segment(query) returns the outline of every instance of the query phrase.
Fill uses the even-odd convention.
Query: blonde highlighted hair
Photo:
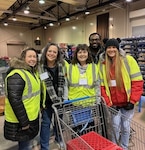
[[[106,71],[106,76],[108,84],[110,85],[111,78],[110,75],[111,71],[111,67],[114,66],[115,68],[115,74],[116,86],[119,90],[120,89],[123,87],[123,83],[121,69],[121,57],[118,50],[116,52],[116,56],[114,61],[112,61],[112,60],[106,53],[105,58],[106,66],[105,64],[106,69],[105,67]]]

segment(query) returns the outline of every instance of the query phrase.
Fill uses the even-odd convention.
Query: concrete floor
[[[4,119],[4,115],[0,115],[0,150],[16,150],[18,149],[17,144],[17,142],[14,142],[4,139],[3,134],[3,127]],[[37,136],[32,142],[33,149],[31,150],[40,150],[39,140],[39,136]],[[50,150],[59,150],[59,148],[57,144],[55,143],[54,142],[54,137],[52,136],[50,140]]]
[[[4,115],[0,116],[0,150],[17,150],[17,142],[15,142],[9,141],[4,139],[3,134],[3,128],[4,116],[2,116]],[[138,107],[136,106],[135,110],[135,114],[133,120],[134,120],[138,123],[145,127],[145,108],[142,108],[142,110],[139,114],[138,109]],[[54,143],[53,137],[51,137],[50,144],[50,150],[59,150],[58,146]],[[36,139],[34,139],[33,143],[34,147],[33,150],[40,150],[39,144],[38,141],[39,137],[36,137]]]

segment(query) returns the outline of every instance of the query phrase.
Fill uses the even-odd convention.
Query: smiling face
[[[115,47],[117,46],[108,46],[106,50],[107,55],[112,58],[115,58],[116,56],[116,52],[119,50]]]
[[[99,47],[97,46],[100,46],[101,42],[100,36],[97,34],[93,34],[95,35],[91,35],[89,41],[91,47],[95,49]]]
[[[37,55],[35,51],[33,50],[29,50],[26,52],[25,61],[29,66],[34,67],[37,63]]]
[[[58,49],[55,45],[51,45],[48,49],[46,55],[47,61],[50,63],[55,63],[56,60],[58,55]]]
[[[77,58],[81,65],[82,63],[82,65],[85,64],[86,64],[86,60],[88,59],[88,51],[86,50],[82,50],[80,49],[77,54]]]

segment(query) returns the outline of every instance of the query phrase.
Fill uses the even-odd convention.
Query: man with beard
[[[91,33],[89,37],[89,47],[92,54],[92,56],[95,64],[96,63],[97,64],[99,59],[99,55],[104,51],[103,47],[101,43],[101,38],[100,34],[99,34],[95,32],[96,33]]]

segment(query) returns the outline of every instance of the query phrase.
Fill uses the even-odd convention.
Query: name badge
[[[110,86],[116,86],[116,80],[111,80],[110,82]]]
[[[87,79],[86,78],[83,78],[79,79],[79,85],[87,85]]]
[[[40,78],[42,81],[48,78],[49,78],[48,74],[49,73],[45,72],[41,74],[40,73]]]

